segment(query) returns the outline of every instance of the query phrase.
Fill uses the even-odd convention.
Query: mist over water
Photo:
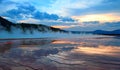
[[[112,36],[108,36],[90,35],[88,36],[75,37],[53,38],[49,38],[31,39],[24,39],[4,40],[0,40],[0,68],[4,70],[74,70],[108,70],[109,67],[109,70],[119,70],[120,68],[120,37]]]

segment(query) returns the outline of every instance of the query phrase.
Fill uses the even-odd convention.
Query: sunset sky
[[[55,27],[58,28],[69,30],[85,31],[92,30],[100,30],[98,29],[107,30],[111,30],[120,29],[120,4],[120,0],[0,0],[0,7],[1,11],[0,12],[0,16],[1,16],[11,21],[16,22],[34,23],[35,24],[42,24]]]

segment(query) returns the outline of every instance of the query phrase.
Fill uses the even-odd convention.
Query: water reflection
[[[5,53],[7,51],[11,49],[12,45],[10,44],[3,44],[5,45],[0,45],[0,53]]]
[[[76,52],[88,54],[94,54],[107,55],[113,55],[118,56],[120,52],[120,47],[112,46],[111,46],[97,45],[99,46],[97,47],[88,47],[80,46],[75,49],[74,48],[74,52]]]
[[[74,42],[66,40],[65,41],[63,40],[57,40],[51,43],[54,44],[76,44],[78,43]]]
[[[20,69],[25,70],[63,70],[74,70],[72,69],[79,70],[107,70],[107,68],[110,68],[112,70],[116,70],[120,69],[120,42],[119,38],[109,37],[99,37],[95,38],[80,38],[62,39],[47,39],[49,38],[43,39],[30,39],[12,40],[8,40],[0,41],[0,68],[4,70],[16,70]]]

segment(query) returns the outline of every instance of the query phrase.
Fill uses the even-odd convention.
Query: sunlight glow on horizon
[[[120,16],[117,16],[113,14],[92,14],[92,15],[78,16],[74,16],[71,18],[78,20],[80,22],[88,22],[93,21],[106,22],[113,22],[120,21]]]
[[[55,25],[57,26],[53,26],[51,27],[63,29],[67,28],[76,27],[73,25],[66,26],[62,25]]]

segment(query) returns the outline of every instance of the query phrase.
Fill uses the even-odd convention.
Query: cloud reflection
[[[78,43],[74,42],[66,40],[65,41],[61,40],[57,40],[57,41],[52,42],[52,44],[76,44]]]
[[[74,48],[74,52],[84,53],[85,54],[94,54],[107,55],[120,55],[117,53],[120,53],[120,47],[112,46],[108,46],[100,45],[97,47],[88,47],[80,46],[75,49]]]

